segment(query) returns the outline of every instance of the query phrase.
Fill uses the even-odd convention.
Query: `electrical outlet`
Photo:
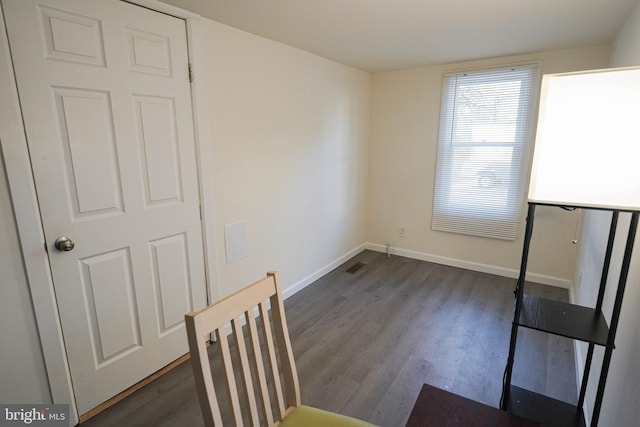
[[[398,236],[402,238],[404,238],[406,234],[406,230],[404,226],[403,228],[402,226],[398,228]]]

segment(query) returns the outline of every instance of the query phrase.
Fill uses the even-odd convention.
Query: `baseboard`
[[[518,270],[452,258],[421,252],[399,248],[391,247],[390,253],[396,255],[461,268],[492,274],[504,277],[514,278],[518,278]],[[287,288],[283,290],[283,298],[286,299],[310,285],[315,281],[333,270],[364,250],[371,250],[386,253],[387,249],[386,245],[371,243],[364,243],[356,247]],[[569,280],[556,277],[533,273],[527,273],[526,279],[533,282],[567,289],[571,289],[571,283]]]
[[[519,274],[518,270],[469,261],[426,253],[399,248],[391,247],[390,253],[396,255],[460,268],[492,274],[504,277],[517,278]],[[527,273],[526,280],[533,282],[567,289],[571,289],[571,281],[556,277],[533,273]],[[366,243],[365,249],[386,253],[388,248],[384,245],[370,243]]]
[[[333,261],[284,290],[282,292],[283,300],[285,300],[308,286],[323,276],[327,274],[367,248],[366,244],[362,244]],[[231,336],[232,330],[231,326],[229,323],[225,325],[226,334]],[[258,307],[254,307],[254,316],[255,318],[259,317]],[[246,320],[243,316],[240,320],[243,327],[246,323]],[[270,301],[266,301],[267,307],[270,308]]]
[[[186,361],[190,359],[190,353],[186,353],[167,365],[141,380],[94,408],[79,416],[79,423],[81,424],[90,419],[114,405],[120,402],[138,390],[148,385],[158,378],[164,375],[175,368],[179,366]],[[26,420],[24,424],[29,424]]]
[[[283,299],[286,299],[300,291],[308,286],[318,279],[330,272],[367,248],[367,244],[364,243],[349,251],[348,252],[319,269],[294,284],[283,290]]]

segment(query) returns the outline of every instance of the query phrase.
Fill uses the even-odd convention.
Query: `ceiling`
[[[168,3],[196,13],[204,17],[364,70],[374,72],[547,50],[568,48],[611,42],[638,0],[319,0],[162,0]]]

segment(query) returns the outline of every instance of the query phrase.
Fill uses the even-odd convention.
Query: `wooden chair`
[[[219,427],[233,425],[238,427],[246,425],[257,426],[264,425],[286,427],[374,427],[373,425],[356,419],[301,405],[298,379],[291,347],[277,272],[269,272],[265,278],[202,310],[186,314],[185,318],[196,385],[205,425]],[[210,360],[208,348],[210,334],[214,334],[215,344],[221,357]],[[218,394],[223,387],[227,395]],[[214,368],[220,368],[221,374]],[[232,334],[228,334],[230,326]]]

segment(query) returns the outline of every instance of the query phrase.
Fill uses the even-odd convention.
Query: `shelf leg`
[[[604,298],[610,265],[615,239],[619,215],[619,211],[613,211],[611,221],[604,261],[601,276],[597,301],[595,308],[595,312],[597,313],[601,312]],[[586,391],[589,379],[595,345],[590,342],[585,364],[578,403],[577,407],[582,411],[584,406],[584,402],[586,395]]]
[[[607,345],[604,356],[602,369],[598,385],[594,407],[591,422],[591,427],[597,427],[599,418],[604,391],[613,350],[615,346],[615,337],[617,330],[626,283],[637,229],[639,212],[633,212],[631,218],[625,250],[623,257],[622,266],[611,319]]]
[[[577,408],[581,411],[583,411],[585,397],[586,395],[586,391],[590,373],[593,356],[595,344],[591,343],[590,342],[584,368],[583,375],[580,392]]]
[[[503,381],[503,386],[502,395],[500,401],[500,406],[502,410],[507,410],[509,399],[509,392],[511,383],[512,373],[515,355],[518,327],[517,323],[519,319],[523,296],[529,248],[532,235],[535,209],[535,205],[529,202],[526,224],[523,248],[520,271],[515,291],[515,299],[514,318],[512,324],[509,353]]]

